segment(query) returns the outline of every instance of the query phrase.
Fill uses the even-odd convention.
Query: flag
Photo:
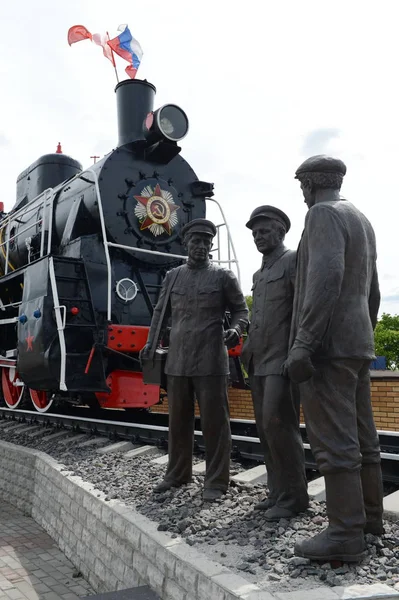
[[[129,67],[126,67],[125,71],[129,76],[130,78],[134,79],[140,64],[143,53],[142,49],[139,43],[132,35],[127,25],[120,25],[117,30],[123,33],[107,42],[114,52],[130,63]]]
[[[89,39],[97,45],[102,47],[104,56],[109,59],[114,66],[114,61],[111,48],[108,46],[109,36],[106,34],[101,34],[97,33],[93,34],[90,33],[87,28],[81,25],[76,25],[71,27],[68,31],[68,41],[69,45],[87,39]]]
[[[115,67],[115,65],[114,58],[110,47],[108,44],[109,38],[108,34],[101,34],[97,33],[92,35],[92,41],[103,48],[103,52],[104,56],[110,60]]]
[[[69,45],[85,39],[92,39],[92,35],[87,29],[87,28],[81,25],[76,25],[71,27],[68,31],[68,41]]]

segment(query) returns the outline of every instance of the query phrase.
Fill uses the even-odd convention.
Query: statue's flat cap
[[[340,174],[344,176],[346,173],[346,166],[342,160],[332,157],[325,155],[318,155],[310,157],[306,160],[300,165],[296,171],[295,176],[305,173],[335,173]]]
[[[278,208],[269,205],[265,205],[257,208],[252,212],[249,220],[245,226],[252,230],[254,224],[256,220],[260,218],[264,218],[273,219],[279,221],[284,227],[286,232],[288,232],[291,226],[290,220],[286,214]]]
[[[213,222],[206,219],[198,218],[200,219],[195,219],[185,225],[182,229],[181,234],[183,238],[189,233],[197,233],[206,234],[212,237],[212,238],[216,235],[217,231],[216,227]]]

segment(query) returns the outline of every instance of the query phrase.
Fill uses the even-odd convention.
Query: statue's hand
[[[228,348],[232,348],[236,346],[239,342],[240,337],[239,334],[236,329],[229,329],[225,331],[224,336],[224,342],[227,347]]]
[[[312,363],[310,350],[298,347],[290,351],[289,355],[282,368],[282,374],[286,376],[288,375],[292,382],[298,384],[307,381],[313,376],[315,369]]]
[[[144,347],[143,347],[139,353],[139,358],[141,366],[143,361],[143,360],[147,359],[150,349],[151,345],[147,342]]]

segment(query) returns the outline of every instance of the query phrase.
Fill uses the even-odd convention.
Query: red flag
[[[89,39],[92,40],[92,35],[87,29],[87,28],[81,25],[76,25],[71,27],[68,31],[68,41],[69,45],[85,39]]]
[[[136,75],[137,71],[137,68],[136,68],[131,65],[130,65],[125,68],[125,71],[130,78],[134,79]]]

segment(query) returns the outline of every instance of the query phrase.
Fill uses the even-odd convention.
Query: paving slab
[[[46,441],[51,441],[63,438],[69,434],[69,431],[67,430],[59,430],[61,431],[56,430],[58,431],[54,433],[52,433],[48,436]]]
[[[132,443],[124,441],[120,441],[106,446],[105,447],[96,449],[96,453],[101,454],[112,454],[114,453],[121,452],[125,453],[129,451],[134,449],[134,447]]]
[[[30,431],[27,432],[27,436],[33,439],[40,436],[41,435],[46,435],[48,434],[50,430],[45,428],[41,425],[30,428]]]
[[[88,434],[77,434],[72,436],[65,439],[60,440],[59,444],[63,446],[72,445],[76,444],[76,443],[81,441],[85,438],[86,440],[88,436]]]
[[[194,466],[193,464],[193,472],[197,474],[205,474],[206,470],[206,461],[202,461],[198,463],[197,462]]]
[[[398,519],[399,517],[399,490],[397,491],[392,493],[384,497],[383,503],[384,511],[388,513],[395,513]]]
[[[324,477],[319,477],[309,482],[308,487],[308,493],[310,497],[317,501],[326,501],[326,494],[325,481]]]
[[[28,432],[32,430],[36,430],[42,427],[41,425],[38,425],[34,427],[31,425],[26,423],[22,423],[21,426],[13,428],[18,434],[19,435],[23,433]],[[9,429],[5,429],[4,431],[5,433],[9,431]]]
[[[125,459],[126,458],[131,458],[144,455],[150,453],[152,453],[157,450],[154,446],[145,445],[137,448],[137,447],[132,450],[131,450],[124,454]]]
[[[95,594],[91,587],[81,576],[73,577],[78,574],[73,564],[68,560],[48,534],[31,518],[25,515],[13,506],[1,500],[0,505],[0,553],[2,566],[0,577],[0,598],[11,600],[75,600]],[[79,593],[75,592],[79,586]]]
[[[8,426],[4,428],[3,432],[4,431],[6,433],[13,431],[21,430],[27,428],[28,426],[26,422],[22,423],[17,422],[17,423],[12,422],[8,422]]]
[[[94,446],[98,445],[99,446],[103,446],[107,444],[109,444],[109,440],[105,437],[94,437],[84,441],[83,441],[77,444],[77,448],[82,448]]]
[[[168,454],[166,454],[162,456],[154,459],[151,462],[155,464],[164,465],[166,465],[168,462],[168,458],[169,460]]]
[[[267,473],[265,465],[259,465],[257,466],[242,472],[232,477],[232,480],[242,483],[254,484],[257,483],[267,483]]]

